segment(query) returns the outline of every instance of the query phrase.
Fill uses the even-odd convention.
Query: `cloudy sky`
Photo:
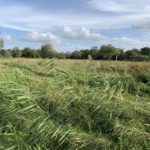
[[[44,43],[52,43],[57,50],[61,51],[65,51],[84,48],[89,48],[93,46],[97,46],[99,47],[103,44],[112,44],[117,47],[120,47],[125,49],[136,48],[140,48],[146,46],[150,46],[150,0],[82,0],[4,0],[0,0],[0,29],[1,35],[5,42],[5,48],[13,48],[15,45],[21,48],[26,47],[39,48]]]

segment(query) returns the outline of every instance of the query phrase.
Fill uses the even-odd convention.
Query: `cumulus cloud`
[[[133,38],[125,37],[122,37],[118,38],[113,38],[109,40],[112,44],[119,45],[120,47],[133,48],[133,47],[136,48],[140,48],[146,46],[150,46],[150,41],[144,41]]]
[[[24,40],[30,42],[45,43],[49,43],[56,44],[60,42],[59,37],[56,36],[50,32],[45,33],[39,32],[31,32],[29,33],[25,36],[22,38]]]
[[[0,20],[0,27],[15,29],[14,31],[18,30],[30,32],[22,39],[30,42],[35,42],[39,44],[27,43],[30,44],[37,45],[44,42],[59,43],[60,39],[65,40],[62,38],[68,39],[83,40],[81,45],[96,45],[98,40],[99,43],[104,43],[107,41],[116,43],[120,44],[120,48],[123,45],[129,45],[132,47],[143,45],[148,45],[150,40],[145,38],[145,35],[149,32],[150,34],[150,21],[144,21],[150,18],[150,0],[125,0],[127,1],[119,0],[87,0],[80,3],[75,1],[73,7],[71,2],[67,7],[63,6],[56,10],[52,8],[51,2],[48,4],[46,3],[49,9],[45,9],[45,7],[41,7],[41,2],[36,4],[37,6],[36,8],[34,2],[32,6],[27,1],[16,3],[12,3],[0,2],[1,7]],[[95,31],[99,30],[103,30],[103,32],[112,37],[112,28],[119,29],[115,34],[113,31],[113,36],[118,37],[118,32],[122,34],[121,36],[129,36],[133,33],[132,38],[123,37],[119,38],[109,38],[102,35],[98,32]],[[19,38],[14,39],[14,37],[5,36],[5,40],[13,40],[10,43],[13,45],[20,44]],[[146,31],[139,36],[134,37],[134,31],[128,30],[131,28],[140,31]],[[57,36],[51,33],[61,34],[59,32],[60,27],[65,26],[61,31],[63,38]],[[73,41],[69,40],[72,44],[77,45],[77,41]],[[15,35],[21,36],[22,35],[17,34]],[[143,40],[139,40],[140,37]],[[22,46],[25,43],[21,43]],[[13,34],[11,33],[6,33],[7,34]],[[89,30],[92,28],[94,30]],[[17,40],[19,41],[17,44]]]
[[[68,26],[64,26],[62,31],[63,37],[69,39],[82,40],[86,40],[99,41],[104,40],[106,37],[98,33],[92,32],[88,29],[84,27],[82,27],[78,30],[72,30],[72,28]]]

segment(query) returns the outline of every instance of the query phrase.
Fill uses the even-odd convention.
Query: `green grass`
[[[129,62],[83,61],[61,60],[24,59],[0,59],[0,150],[148,150],[150,147],[150,62]]]

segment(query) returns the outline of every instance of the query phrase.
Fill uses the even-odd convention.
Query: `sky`
[[[37,49],[41,47],[41,45],[46,43],[50,43],[59,51],[70,51],[89,48],[97,46],[98,47],[105,44],[111,44],[117,47],[123,48],[126,50],[148,46],[150,47],[150,0],[82,0],[4,0],[0,0],[0,30],[1,36],[4,40],[4,48],[7,49],[12,48],[16,46],[20,48],[29,47]]]

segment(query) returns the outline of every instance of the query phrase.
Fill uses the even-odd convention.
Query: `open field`
[[[0,150],[84,150],[148,150],[150,147],[150,62],[124,62],[102,61],[59,60],[27,59],[0,59]]]

